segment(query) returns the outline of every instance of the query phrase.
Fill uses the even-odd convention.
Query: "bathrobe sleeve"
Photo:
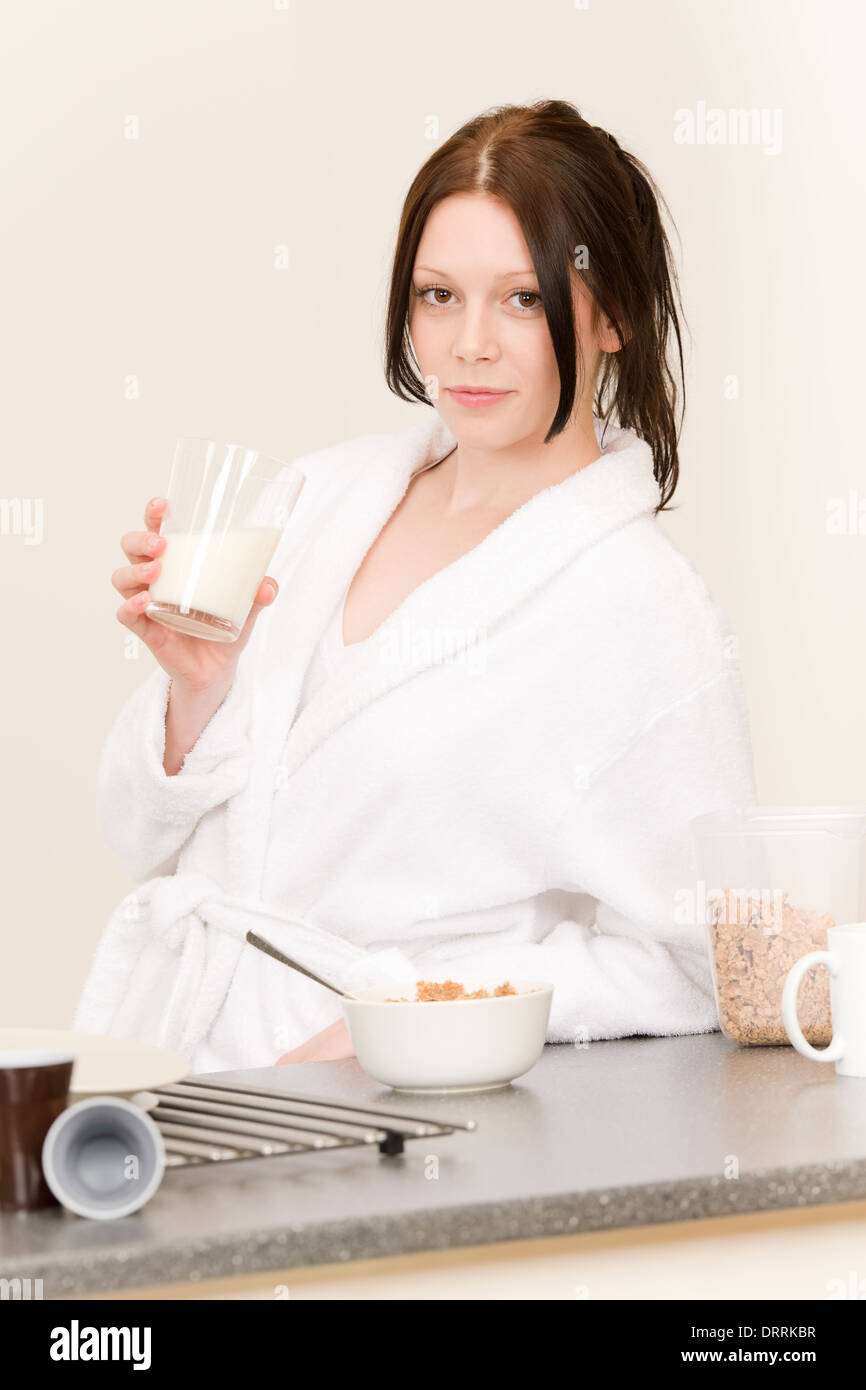
[[[749,728],[739,669],[735,667],[708,680],[654,716],[587,779],[587,788],[575,792],[573,806],[562,816],[551,850],[549,887],[592,896],[596,901],[595,924],[562,919],[542,940],[470,950],[453,963],[458,968],[500,981],[509,977],[551,982],[555,985],[546,1041],[585,1045],[589,1040],[636,1035],[667,1035],[712,1031],[719,1028],[704,921],[699,910],[688,823],[692,817],[733,804],[755,804]]]
[[[176,871],[180,851],[205,813],[225,802],[243,788],[250,772],[252,747],[248,734],[250,712],[240,668],[228,693],[174,776],[167,776],[163,767],[165,744],[165,718],[171,678],[158,666],[133,692],[115,720],[102,749],[97,776],[97,812],[104,839],[132,877],[139,881]]]

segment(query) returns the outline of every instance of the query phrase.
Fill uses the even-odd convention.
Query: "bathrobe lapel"
[[[408,432],[379,438],[375,455],[364,460],[314,523],[298,556],[288,594],[274,615],[270,659],[279,651],[285,669],[276,673],[287,698],[278,704],[285,727],[272,729],[265,747],[281,749],[280,775],[285,780],[341,726],[390,689],[440,663],[453,660],[474,643],[483,642],[499,622],[601,536],[643,514],[652,514],[660,498],[649,446],[628,431],[606,426],[603,458],[532,497],[471,550],[418,586],[365,642],[349,646],[338,669],[292,723],[302,682],[316,643],[367,552],[407,490],[412,475],[427,462],[446,456],[458,442],[437,414]],[[603,421],[596,419],[596,436],[600,440]]]

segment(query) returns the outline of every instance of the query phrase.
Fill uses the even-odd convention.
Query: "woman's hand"
[[[303,1044],[278,1058],[276,1065],[294,1062],[333,1060],[354,1056],[354,1049],[345,1019],[341,1019],[314,1036]]]
[[[263,579],[256,594],[252,608],[237,640],[231,643],[212,641],[174,630],[145,616],[144,611],[150,601],[149,585],[159,573],[167,539],[158,532],[168,502],[159,497],[148,504],[143,515],[148,530],[125,533],[121,539],[121,546],[130,563],[114,571],[110,581],[125,600],[116,613],[118,620],[136,634],[150,650],[162,668],[177,682],[192,692],[202,692],[220,683],[226,685],[249,638],[258,615],[275,600],[278,590],[277,581],[268,576]]]

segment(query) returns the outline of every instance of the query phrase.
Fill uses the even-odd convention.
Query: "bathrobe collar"
[[[446,457],[458,441],[435,412],[407,431],[375,438],[375,451],[357,467],[313,526],[301,549],[287,593],[274,610],[267,660],[287,699],[276,704],[285,727],[270,729],[265,747],[280,749],[279,778],[287,778],[339,727],[389,690],[435,665],[467,658],[469,647],[486,639],[500,621],[602,536],[641,516],[653,513],[660,499],[650,446],[635,435],[595,416],[596,435],[603,457],[530,498],[472,549],[418,586],[365,642],[348,646],[338,668],[292,723],[304,677],[316,644],[370,547],[405,494],[412,476],[432,460]]]

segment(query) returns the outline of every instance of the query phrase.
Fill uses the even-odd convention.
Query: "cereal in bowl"
[[[480,989],[472,993],[467,992],[464,985],[449,978],[443,982],[435,982],[420,980],[416,982],[416,999],[411,1001],[405,998],[395,999],[387,999],[383,1002],[449,1002],[457,1000],[499,997],[518,994],[508,980],[495,988],[491,995],[486,989]]]

